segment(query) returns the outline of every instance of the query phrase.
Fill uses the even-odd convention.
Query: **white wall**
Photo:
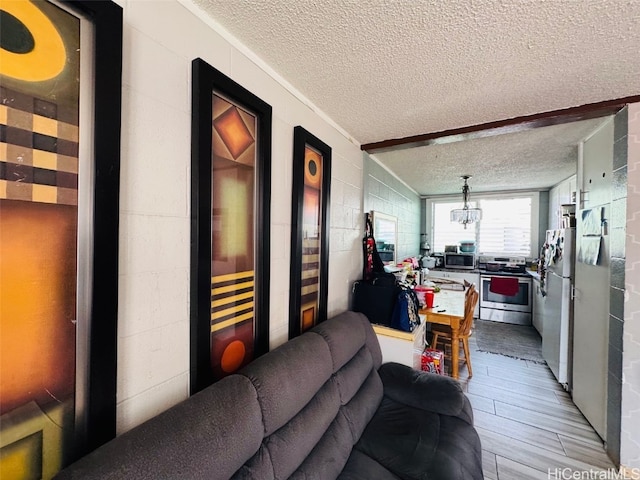
[[[300,124],[333,148],[330,214],[331,231],[328,311],[330,316],[347,309],[351,283],[360,276],[362,223],[362,154],[359,147],[329,121],[307,101],[266,72],[260,61],[225,33],[219,33],[194,15],[195,7],[173,1],[116,0],[124,10],[122,142],[120,229],[117,418],[117,432],[121,433],[188,397],[189,379],[190,165],[191,145],[191,60],[200,57],[273,106],[271,263],[271,304],[270,343],[271,349],[287,340],[288,319],[293,127]]]

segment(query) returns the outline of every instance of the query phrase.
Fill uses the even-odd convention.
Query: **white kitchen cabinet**
[[[546,298],[542,294],[540,283],[539,279],[533,277],[533,286],[534,290],[532,320],[533,325],[542,337],[543,331],[543,323],[545,303]]]
[[[480,290],[480,273],[455,271],[439,270],[431,270],[427,278],[427,280],[433,281],[434,278],[440,278],[462,282],[465,280],[470,283],[475,284],[477,292]],[[480,301],[477,302],[474,312],[474,318],[479,318],[479,307]]]

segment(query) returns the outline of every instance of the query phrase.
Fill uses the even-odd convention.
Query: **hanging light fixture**
[[[468,185],[467,180],[472,176],[466,175],[459,177],[465,181],[462,188],[463,202],[463,207],[459,209],[453,209],[450,213],[450,221],[463,224],[466,230],[468,224],[480,221],[482,217],[482,210],[479,208],[470,208],[468,203],[469,201],[470,188]]]

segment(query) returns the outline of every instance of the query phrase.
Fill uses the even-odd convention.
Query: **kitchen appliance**
[[[424,251],[426,256],[430,256],[429,255],[431,248],[428,241],[428,235],[423,233],[421,236],[420,247],[421,251]]]
[[[476,251],[476,246],[475,241],[461,241],[460,244],[459,248],[460,252],[465,253],[475,253]]]
[[[456,245],[445,245],[444,250],[445,253],[457,253],[458,251],[458,246]]]
[[[427,256],[425,256],[421,258],[421,264],[422,268],[431,269],[435,268],[436,264],[436,259],[433,257]]]
[[[528,325],[532,324],[532,294],[533,290],[531,277],[526,272],[526,259],[522,257],[498,257],[480,256],[478,260],[478,267],[480,271],[480,319],[513,324]],[[517,280],[517,289],[514,296],[491,292],[492,277],[511,277]]]
[[[444,266],[444,253],[433,253],[432,256],[435,260],[435,268],[443,268]]]
[[[543,260],[541,264],[543,269],[540,273],[543,280],[543,289],[546,293],[545,311],[543,315],[542,354],[557,380],[566,389],[570,391],[572,354],[573,304],[575,241],[576,237],[574,228],[547,230],[545,244],[542,250]]]
[[[526,257],[498,257],[482,255],[478,257],[478,268],[482,271],[484,270],[492,272],[501,272],[525,274],[526,272]]]
[[[475,255],[471,253],[444,253],[444,268],[453,268],[458,269],[471,270],[475,269]]]

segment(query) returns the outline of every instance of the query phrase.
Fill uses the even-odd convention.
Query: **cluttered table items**
[[[460,324],[464,318],[465,302],[465,292],[453,290],[442,290],[435,295],[433,308],[423,308],[418,312],[426,317],[426,322],[451,326],[452,333],[452,340],[451,344],[452,350],[452,376],[455,380],[459,378],[459,370],[458,366],[459,356],[459,334]]]

